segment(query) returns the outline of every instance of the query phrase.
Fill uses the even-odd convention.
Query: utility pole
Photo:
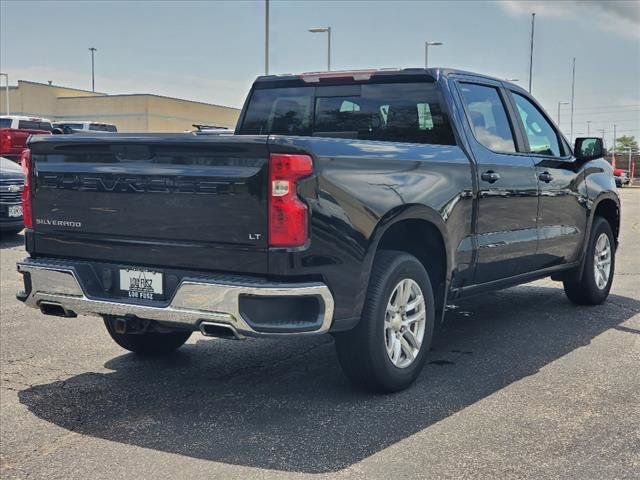
[[[591,121],[586,121],[587,125],[587,137],[591,136],[590,135],[590,125]]]
[[[533,62],[534,40],[535,17],[536,13],[532,13],[531,28],[530,54],[529,75],[529,81],[528,90],[531,94],[532,86],[532,80]]]
[[[92,92],[95,92],[95,81],[94,62],[94,55],[97,50],[95,47],[90,47],[89,50],[91,53],[91,62],[92,82]]]
[[[265,0],[265,75],[269,75],[269,0]]]
[[[5,90],[6,100],[6,109],[7,115],[10,115],[9,100],[9,78],[8,73],[0,73],[0,76],[4,76],[6,80]]]
[[[573,135],[574,109],[575,89],[575,64],[576,58],[573,56],[572,78],[571,95],[571,113],[570,130],[570,134],[571,142],[575,141],[574,140]]]

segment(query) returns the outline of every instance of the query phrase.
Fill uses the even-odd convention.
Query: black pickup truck
[[[178,349],[195,330],[215,337],[277,336],[333,334],[342,368],[356,384],[379,392],[406,388],[419,375],[435,329],[443,319],[448,301],[549,276],[563,282],[568,298],[578,305],[603,303],[611,287],[620,220],[620,206],[610,165],[604,159],[601,138],[577,138],[574,150],[529,93],[502,80],[466,72],[443,69],[408,69],[317,73],[257,78],[244,106],[234,135],[134,134],[32,137],[22,161],[28,176],[23,196],[27,258],[17,265],[25,280],[19,299],[49,315],[94,315],[103,317],[109,334],[123,348],[143,354],[160,354]]]

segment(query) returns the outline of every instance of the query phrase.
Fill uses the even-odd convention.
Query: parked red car
[[[616,184],[616,186],[619,188],[625,185],[629,185],[630,184],[630,180],[629,173],[626,171],[622,169],[617,168],[613,170],[613,173]]]
[[[14,115],[15,116],[0,116],[0,155],[13,161],[18,162],[22,151],[27,148],[26,145],[28,137],[34,134],[51,134],[53,128],[51,122],[47,119],[40,118]]]

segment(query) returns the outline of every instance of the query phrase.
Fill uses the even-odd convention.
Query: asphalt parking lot
[[[288,340],[211,340],[195,334],[180,352],[160,360],[139,359],[111,342],[99,318],[64,319],[44,316],[23,306],[13,297],[21,284],[14,263],[25,255],[21,236],[3,238],[1,245],[1,285],[0,346],[1,351],[0,446],[2,477],[50,479],[173,478],[261,479],[310,477],[361,478],[521,478],[638,479],[640,467],[640,188],[623,189],[623,223],[612,294],[606,304],[596,307],[575,307],[566,300],[559,283],[546,280],[459,302],[448,314],[446,328],[438,337],[423,373],[413,388],[395,395],[368,395],[353,390],[340,371],[330,337]]]

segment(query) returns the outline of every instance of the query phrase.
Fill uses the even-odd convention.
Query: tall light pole
[[[89,50],[91,53],[91,61],[92,81],[92,92],[95,92],[95,81],[94,62],[94,55],[97,50],[95,47],[90,47]]]
[[[617,140],[616,133],[616,129],[617,125],[613,123],[613,141],[612,160],[612,165],[613,169],[616,169],[616,157],[615,159],[616,151],[616,144]]]
[[[312,33],[327,33],[327,71],[331,71],[331,27],[329,26],[327,27],[320,27],[310,28],[308,31]]]
[[[529,81],[528,90],[531,94],[532,86],[532,81],[533,61],[534,39],[535,17],[536,13],[532,13],[531,28],[530,51],[529,75]]]
[[[440,46],[444,44],[442,42],[434,41],[426,41],[425,44],[425,69],[428,68],[428,52],[429,46]]]
[[[0,76],[4,76],[6,80],[5,90],[6,100],[6,109],[7,115],[10,115],[9,100],[9,78],[8,73],[1,73],[0,71]]]
[[[560,101],[558,102],[557,111],[557,123],[558,129],[560,126],[560,117],[561,105],[567,105],[570,103],[565,101]]]
[[[571,98],[571,109],[570,132],[570,136],[571,142],[575,141],[573,140],[573,132],[574,110],[575,88],[575,62],[577,58],[573,57],[572,68],[572,75]]]
[[[264,59],[265,63],[265,75],[269,75],[269,0],[265,0],[265,57]]]
[[[591,136],[590,135],[590,127],[591,121],[586,121],[587,125],[587,137]]]

